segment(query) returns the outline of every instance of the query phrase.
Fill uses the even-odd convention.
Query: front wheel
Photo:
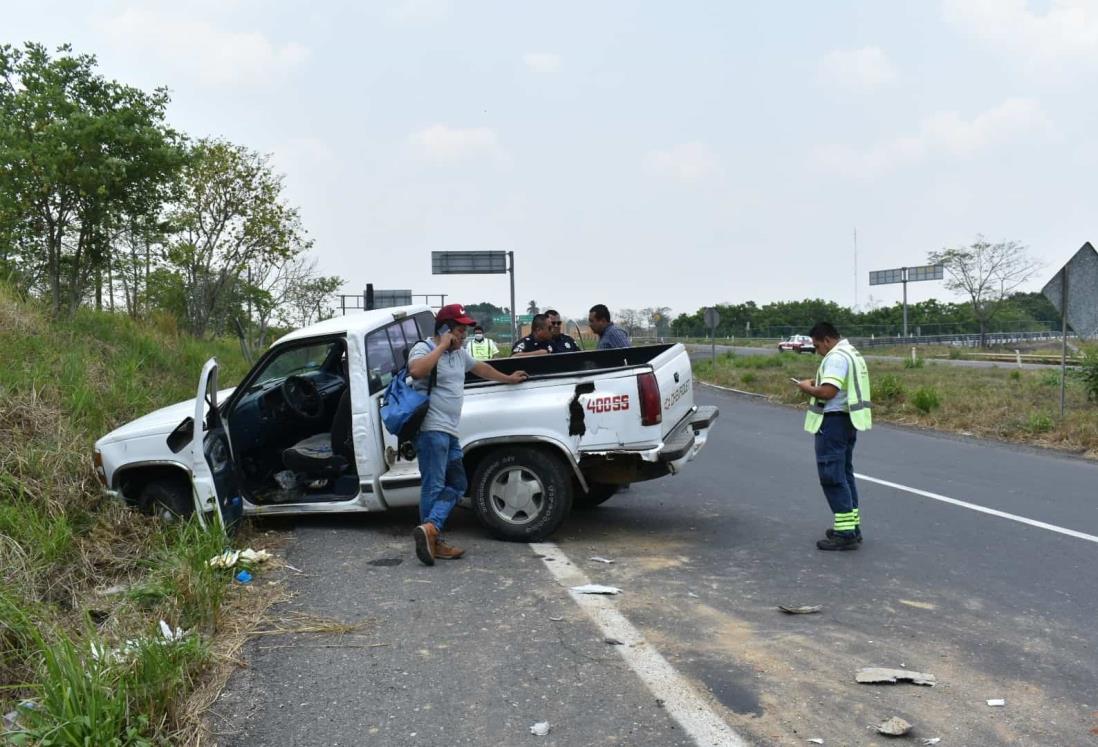
[[[138,502],[139,506],[146,512],[156,516],[163,524],[172,524],[191,515],[194,509],[193,498],[189,483],[183,480],[169,479],[156,479],[146,484],[141,491]]]
[[[508,447],[494,451],[480,462],[474,475],[472,497],[477,516],[496,537],[507,541],[536,542],[545,539],[557,529],[569,513],[573,499],[571,474],[559,458],[542,450],[528,447]]]

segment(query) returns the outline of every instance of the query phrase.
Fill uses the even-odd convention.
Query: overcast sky
[[[273,155],[292,201],[300,207],[323,271],[347,278],[346,292],[359,292],[366,284],[508,305],[506,276],[431,277],[430,250],[515,250],[519,307],[532,298],[576,316],[598,301],[615,308],[665,305],[684,312],[712,303],[823,297],[844,304],[898,301],[899,286],[868,288],[868,270],[924,263],[927,251],[970,242],[978,235],[1026,243],[1047,265],[1031,286],[1037,290],[1093,234],[1098,198],[1093,176],[1098,162],[1098,0],[913,0],[909,2],[552,2],[401,0],[366,2],[41,0],[5,4],[1,34],[6,42],[68,43],[98,56],[103,74],[147,89],[162,84],[172,89],[171,123],[193,136],[220,136]],[[912,299],[947,295],[939,282],[911,286]]]

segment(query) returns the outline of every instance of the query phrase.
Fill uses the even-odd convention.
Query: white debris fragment
[[[1005,707],[1006,703],[1006,699],[987,699],[987,705],[993,707]]]
[[[273,556],[266,550],[260,549],[259,551],[249,548],[240,552],[240,560],[250,563],[261,563],[270,560]]]
[[[940,743],[942,738],[936,737],[934,738],[925,738],[921,740],[924,745],[931,747]]]
[[[164,620],[160,620],[159,624],[161,632],[164,638],[165,642],[181,642],[186,635],[186,631],[178,627],[173,630]]]
[[[612,564],[616,561],[609,559],[599,556],[591,556],[589,560],[606,564]]]
[[[877,728],[878,733],[888,736],[903,736],[910,732],[912,725],[899,717],[891,717],[880,724]]]
[[[208,566],[216,568],[233,568],[239,559],[240,555],[239,551],[232,551],[228,550],[212,558],[208,562]]]
[[[821,738],[810,738],[806,740],[806,741],[810,743],[822,745],[824,744],[824,740]]]
[[[530,727],[530,733],[536,736],[547,736],[550,730],[550,724],[547,722],[538,722]]]
[[[250,548],[239,551],[227,550],[208,561],[209,567],[222,568],[232,568],[240,562],[251,565],[265,562],[272,559],[273,556],[266,550],[255,550]]]
[[[933,674],[918,672],[910,670],[873,667],[863,667],[856,672],[856,682],[866,684],[894,684],[900,681],[909,681],[917,685],[925,685],[932,686],[936,684],[936,678]]]
[[[693,598],[700,598],[699,595],[693,592],[689,592],[688,591],[687,596]]]
[[[617,587],[594,584],[586,584],[584,585],[571,587],[571,591],[581,594],[612,595],[620,594],[622,590]]]
[[[554,617],[550,617],[548,618],[550,621],[557,622],[563,621],[565,618],[562,616],[558,616]]]

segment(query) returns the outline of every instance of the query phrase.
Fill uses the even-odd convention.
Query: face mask
[[[475,339],[478,343],[479,342],[483,341],[484,337],[484,335],[479,333],[475,335]]]

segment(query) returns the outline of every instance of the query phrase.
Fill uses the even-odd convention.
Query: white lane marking
[[[1014,521],[1087,541],[1098,543],[1098,536],[1089,534],[986,507],[927,491],[857,473],[854,474],[856,478],[958,506],[990,515]]]
[[[659,652],[647,643],[639,632],[616,607],[612,597],[579,594],[569,591],[574,601],[596,624],[604,636],[622,641],[624,645],[611,647],[617,650],[629,666],[656,697],[663,701],[666,710],[697,745],[707,747],[747,747],[747,743],[729,726],[716,713],[683,676],[678,673]],[[566,587],[578,586],[590,583],[586,575],[576,567],[556,544],[548,543],[530,543],[530,547],[543,558],[543,562],[558,583]]]

